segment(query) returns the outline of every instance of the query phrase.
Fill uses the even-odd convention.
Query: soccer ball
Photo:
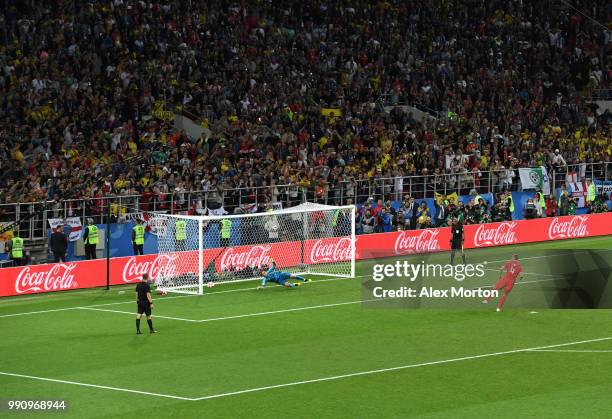
[[[213,283],[215,282],[210,281],[206,283],[206,287],[209,288],[213,288],[215,284]]]

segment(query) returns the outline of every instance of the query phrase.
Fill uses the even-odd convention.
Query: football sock
[[[505,302],[506,298],[508,294],[509,293],[504,292],[504,293],[500,299],[498,303],[498,307],[500,310],[502,309]]]
[[[147,319],[147,322],[150,330],[154,330],[152,321],[151,319]]]
[[[139,333],[140,330],[140,319],[136,319],[136,328]]]
[[[462,259],[464,266],[466,263],[466,259],[464,254],[462,254]]]

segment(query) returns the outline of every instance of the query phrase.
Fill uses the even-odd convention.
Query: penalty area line
[[[24,312],[8,314],[0,315],[0,318],[12,317],[26,315],[40,314],[54,312],[73,310],[79,309],[81,307],[70,307],[66,308],[53,309],[45,310],[28,312]]]
[[[73,385],[77,386],[124,392],[159,397],[175,399],[187,401],[193,401],[197,399],[192,398],[166,394],[130,389],[86,383],[81,382],[57,379],[22,374],[0,371],[0,375],[13,377],[30,379],[40,381],[50,382]]]
[[[116,302],[95,304],[83,306],[70,307],[37,311],[25,312],[0,315],[0,318],[47,313],[79,309],[88,308],[106,307],[107,306],[127,304],[134,304],[133,299],[128,301],[122,301]],[[245,288],[217,291],[200,295],[196,294],[192,295],[184,295],[160,297],[156,298],[155,301],[160,302],[171,299],[195,297],[208,297],[220,294],[239,292],[253,292],[257,291],[257,287],[251,287]],[[321,279],[312,281],[308,284],[322,283],[341,280],[348,280],[371,276],[372,275],[361,275],[354,278],[346,278],[342,277]],[[41,294],[41,297],[35,297],[40,298],[45,294]],[[186,320],[190,322],[195,320]]]
[[[348,305],[352,305],[362,303],[379,301],[382,299],[371,299],[369,300],[359,300],[344,302],[326,304],[291,308],[271,311],[248,313],[237,315],[200,319],[189,319],[174,317],[157,315],[153,315],[154,318],[158,318],[190,322],[198,323],[202,323],[235,319],[261,316],[292,312],[310,310]],[[79,308],[85,310],[106,312],[133,315],[133,312],[88,307],[87,305]]]
[[[496,352],[442,360],[419,363],[387,368],[356,372],[339,375],[292,382],[266,386],[223,393],[216,394],[195,398],[196,401],[225,397],[274,389],[301,385],[320,382],[333,381],[353,377],[370,375],[388,372],[408,369],[436,365],[453,363],[463,361],[506,355],[510,354],[521,353],[573,345],[603,341],[612,339],[612,337],[607,337],[571,342],[527,348]]]
[[[85,306],[82,307],[79,307],[79,309],[92,311],[96,311],[116,313],[132,315],[136,314],[133,312],[105,309],[96,308]],[[155,318],[157,318],[175,320],[190,322],[199,322],[200,320],[193,319],[189,319],[174,317],[159,315],[154,315]]]
[[[233,319],[242,318],[261,316],[282,313],[317,309],[320,308],[324,308],[356,304],[360,303],[376,301],[381,299],[372,299],[370,300],[360,300],[344,302],[310,306],[301,307],[277,310],[273,311],[250,313],[239,315],[226,316],[224,317],[211,318],[199,320],[200,323],[209,322]]]
[[[517,353],[544,351],[548,349],[557,348],[567,346],[611,340],[612,336],[571,342],[504,351],[447,359],[373,370],[363,371],[338,375],[273,385],[215,394],[199,397],[188,397],[138,390],[58,379],[7,372],[0,371],[0,375],[12,377],[79,386],[99,389],[116,391],[165,398],[187,401],[201,401],[211,399],[243,394],[263,391],[272,389],[296,386],[306,384],[336,380],[353,377],[371,375],[381,373],[420,367],[453,363],[457,362],[505,355]]]

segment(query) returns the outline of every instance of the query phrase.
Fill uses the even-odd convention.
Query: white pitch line
[[[532,352],[546,352],[565,353],[612,353],[612,350],[565,350],[545,349],[536,349],[529,351]]]
[[[521,272],[525,275],[541,276],[548,277],[555,279],[565,279],[565,277],[560,274],[547,274],[531,272]],[[490,269],[484,268],[483,271],[499,272],[499,269]]]
[[[120,301],[122,302],[117,302],[97,304],[86,306],[64,308],[30,312],[22,313],[16,313],[8,315],[0,315],[0,318],[32,314],[47,313],[57,311],[62,311],[75,309],[79,309],[85,307],[99,307],[124,304],[133,304],[133,301]],[[243,289],[218,291],[206,294],[202,296],[209,296],[233,292],[243,292],[252,291],[256,288],[247,288]],[[333,281],[345,279],[353,279],[369,277],[372,275],[361,275],[354,278],[331,278],[320,280],[313,280],[312,283]],[[562,254],[544,255],[521,258],[521,260],[529,260],[560,256],[566,256],[567,252]],[[195,297],[200,295],[181,295],[179,296],[174,296],[159,298],[158,301],[162,301],[167,299]],[[533,281],[521,281],[522,283],[543,282],[549,280],[535,280]],[[508,260],[504,259],[505,260],[499,260],[487,261],[487,263],[504,262]],[[612,249],[595,249],[598,251],[612,251]],[[582,251],[574,253],[575,254],[588,253],[588,251]],[[491,288],[489,286],[481,288]],[[402,255],[398,255],[399,258]]]
[[[199,320],[199,322],[208,322],[225,320],[241,318],[261,316],[274,314],[291,312],[309,310],[321,308],[334,307],[339,306],[356,304],[365,302],[378,301],[382,299],[372,299],[370,300],[359,300],[346,302],[327,304],[294,308],[263,312],[251,313],[239,315],[227,316],[223,317],[211,318]]]
[[[370,300],[360,300],[345,302],[327,304],[284,309],[272,311],[249,313],[244,314],[196,320],[197,319],[189,319],[165,316],[154,315],[155,318],[159,318],[191,322],[202,323],[207,322],[227,320],[240,318],[244,318],[260,316],[299,311],[310,310],[314,309],[356,304],[366,302],[378,301],[381,299],[372,299]],[[81,309],[132,315],[135,313],[126,311],[93,308],[85,306],[79,308]]]
[[[109,390],[117,391],[140,394],[144,395],[168,398],[181,400],[192,401],[197,399],[173,395],[150,392],[109,386],[92,384],[80,382],[57,379],[27,375],[7,372],[0,372],[0,375],[31,379],[35,380],[67,384]]]
[[[518,279],[514,286],[519,285],[531,283],[547,282],[554,281],[559,279],[561,278],[544,278],[546,279],[532,280],[526,280],[528,281],[523,280],[519,280]],[[496,284],[493,284],[489,285],[476,287],[471,289],[475,290],[480,289],[486,289],[493,288]]]
[[[543,255],[528,257],[523,257],[518,260],[530,260],[546,258],[561,256],[567,256],[568,252],[561,254]],[[575,255],[578,254],[588,253],[592,251],[601,252],[608,252],[612,251],[612,249],[592,249],[594,250],[583,251],[579,251],[571,254]],[[498,260],[486,261],[488,263],[506,262],[510,259],[506,259],[502,260]],[[516,251],[512,253],[520,253]],[[471,250],[477,250],[475,249],[468,249]],[[483,249],[485,248],[480,248]]]
[[[135,304],[134,299],[129,301],[124,301],[89,305],[55,309],[18,313],[4,315],[0,315],[0,318],[43,313],[48,313],[52,312],[88,308],[104,307],[108,306],[126,304]],[[171,299],[194,297],[202,297],[213,296],[219,294],[238,292],[243,292],[256,291],[256,287],[252,288],[248,288],[228,290],[218,291],[201,295],[183,295],[157,298],[159,299],[154,300],[159,302]],[[346,278],[342,277],[336,278],[331,278],[319,280],[313,280],[310,284],[348,279],[353,279],[371,276],[369,275],[361,275],[354,278]]]
[[[87,306],[62,308],[49,310],[37,311],[32,311],[25,313],[19,313],[0,315],[0,318],[18,316],[30,314],[49,313],[56,311],[61,311],[79,309],[85,307],[102,307],[123,304],[133,304],[133,301],[120,301],[111,303],[95,304]],[[252,291],[256,288],[243,288],[235,290],[230,290],[218,291],[202,295],[205,296],[209,296],[219,294],[223,294],[231,292],[243,292]],[[370,277],[372,275],[360,275],[353,278],[330,278],[317,280],[313,280],[312,283],[321,282],[337,281],[343,279],[353,279]],[[568,253],[559,253],[552,255],[533,256],[520,259],[522,260],[541,259],[543,258],[561,256],[566,256]],[[166,297],[158,299],[158,301],[169,300],[175,298],[197,297],[200,295],[175,295],[177,296]],[[591,251],[604,252],[612,251],[611,249],[595,249],[588,251],[582,251],[574,253],[575,254],[587,253]],[[526,284],[534,282],[543,282],[553,280],[543,279],[545,280],[521,281],[521,283]],[[505,259],[501,260],[492,260],[486,261],[487,263],[506,262],[508,261]],[[491,286],[486,287],[478,287],[481,288],[490,288]]]
[[[482,358],[499,356],[516,353],[541,351],[547,349],[603,341],[612,339],[612,337],[604,337],[592,339],[549,345],[527,348],[483,354],[448,359],[373,370],[364,371],[320,378],[299,381],[261,387],[216,394],[194,398],[122,388],[49,378],[6,372],[0,372],[0,375],[73,385],[94,388],[125,392],[160,397],[189,401],[198,401],[224,397],[273,389],[300,385],[319,382],[332,381],[352,377],[370,375],[387,372],[436,365],[445,364]]]
[[[85,310],[96,311],[116,313],[134,315],[136,314],[133,312],[114,310],[95,308],[84,306],[78,308]],[[158,318],[183,321],[190,322],[200,322],[200,320],[193,319],[189,319],[174,317],[156,315],[153,317]]]
[[[79,309],[81,307],[67,307],[69,308],[52,309],[39,311],[25,312],[16,313],[10,314],[0,315],[0,318],[12,317],[25,315],[40,314],[52,312],[66,311],[71,310]]]
[[[563,278],[544,278],[546,279],[532,280],[527,280],[525,281],[521,280],[517,281],[516,285],[521,284],[544,282],[546,282],[555,281]]]
[[[482,354],[442,360],[419,363],[387,368],[378,369],[345,374],[280,384],[216,394],[195,398],[195,400],[205,400],[268,390],[320,382],[331,381],[359,376],[372,375],[387,372],[427,366],[437,365],[490,357],[533,351],[543,349],[560,347],[608,340],[612,339],[612,337],[599,338],[573,342],[520,349]]]

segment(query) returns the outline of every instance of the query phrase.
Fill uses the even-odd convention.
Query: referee
[[[153,305],[150,286],[148,280],[149,278],[147,273],[144,273],[141,281],[137,284],[136,289],[137,306],[136,323],[137,334],[143,334],[140,330],[140,320],[144,312],[147,317],[147,322],[149,327],[150,333],[157,333],[153,326],[151,312]]]
[[[466,262],[465,255],[463,248],[464,240],[464,231],[462,223],[456,218],[452,218],[451,231],[452,235],[451,242],[451,265],[454,265],[454,260],[456,250],[461,250],[462,261],[465,266]]]

